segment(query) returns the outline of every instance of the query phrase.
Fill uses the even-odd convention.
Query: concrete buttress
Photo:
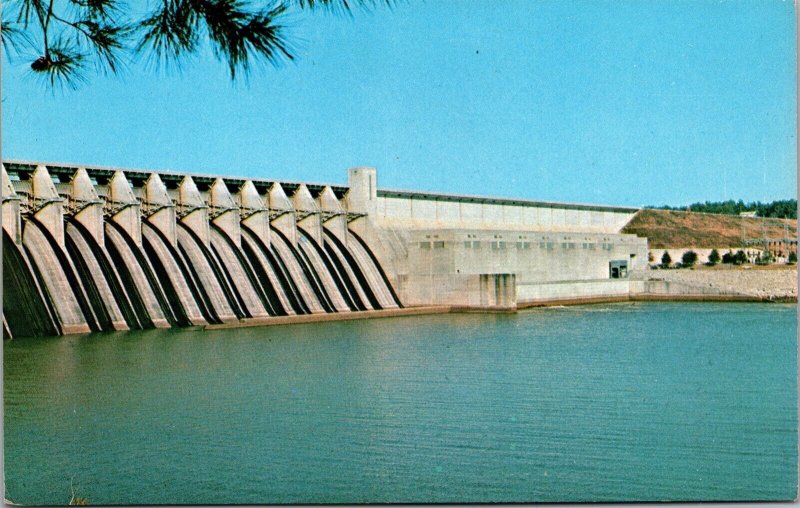
[[[125,175],[122,171],[115,171],[109,181],[107,187],[106,205],[110,219],[122,227],[133,240],[136,245],[141,247],[142,243],[141,222],[141,215],[140,204],[133,191],[130,184]]]
[[[194,231],[204,245],[208,246],[210,242],[208,216],[208,207],[206,203],[203,199],[194,181],[190,176],[185,176],[178,187],[178,195],[177,212],[182,223]]]
[[[296,245],[297,239],[295,211],[283,188],[279,183],[275,182],[269,190],[269,205],[271,220],[271,224],[282,231],[292,245]]]
[[[326,186],[318,196],[317,201],[322,214],[323,226],[342,241],[346,242],[347,221],[346,212],[342,205],[337,198],[330,186]]]
[[[241,222],[255,232],[255,233],[268,247],[270,243],[270,225],[269,210],[266,204],[257,190],[253,182],[248,180],[241,187],[238,194],[238,199],[240,208]]]
[[[317,243],[321,243],[322,238],[320,209],[305,184],[300,184],[292,196],[292,203],[295,210],[296,223],[298,227],[302,227]]]
[[[173,246],[177,245],[176,226],[176,215],[175,206],[163,182],[157,173],[152,173],[147,179],[144,186],[142,198],[142,210],[149,223],[161,231]]]
[[[58,244],[63,248],[64,243],[63,199],[59,196],[52,179],[45,166],[39,164],[36,168],[31,177],[31,186],[32,208],[35,216],[41,223],[52,235]]]
[[[99,197],[89,176],[84,168],[79,168],[74,175],[71,182],[71,186],[68,204],[70,211],[73,215],[74,219],[84,225],[89,232],[95,239],[98,245],[104,245],[103,201]]]
[[[236,201],[230,193],[225,183],[221,178],[217,178],[211,186],[209,192],[211,221],[226,233],[238,247],[241,243],[240,218],[240,209]]]
[[[18,246],[22,241],[21,216],[20,203],[21,199],[15,190],[6,171],[4,164],[2,170],[2,223],[3,227]]]

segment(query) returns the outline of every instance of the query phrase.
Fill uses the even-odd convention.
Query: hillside
[[[746,218],[735,216],[666,210],[644,209],[636,213],[632,220],[622,229],[622,233],[634,234],[648,238],[650,249],[691,247],[706,248],[731,247],[741,247],[743,233],[746,238],[755,238],[765,236],[775,238],[782,238],[787,234],[793,238],[797,235],[797,219]],[[784,224],[788,225],[788,230],[784,229]]]

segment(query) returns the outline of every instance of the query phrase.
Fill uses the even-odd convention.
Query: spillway
[[[379,300],[382,308],[401,308],[402,305],[388,278],[379,261],[366,242],[356,233],[352,231],[348,231],[348,237],[352,239],[348,244],[353,255],[362,269],[369,279],[369,285],[374,291],[376,296]]]
[[[355,237],[341,242],[327,231],[323,223],[331,217],[356,220],[364,214],[346,214],[343,190],[325,187],[162,173],[10,163],[3,165],[4,286],[3,327],[6,336],[35,336],[232,323],[253,318],[264,319],[288,315],[340,313],[397,307],[375,262]]]
[[[314,290],[312,283],[313,278],[309,276],[294,248],[285,235],[276,228],[272,228],[272,234],[271,239],[273,252],[284,274],[294,287],[293,293],[303,309],[303,313],[319,313],[324,311],[318,295]]]
[[[103,330],[123,330],[128,329],[130,325],[136,328],[140,328],[138,320],[130,311],[124,290],[116,283],[115,274],[108,266],[106,258],[98,246],[92,245],[93,239],[80,224],[70,218],[66,221],[65,234],[65,245],[96,317]],[[125,308],[128,311],[124,317],[121,308]]]
[[[335,280],[333,271],[328,265],[323,258],[324,254],[316,241],[306,232],[302,228],[298,228],[299,238],[298,243],[300,252],[306,260],[307,264],[311,266],[317,275],[319,282],[323,288],[328,300],[330,306],[337,312],[342,312],[350,310],[355,310],[355,308],[349,305],[343,293],[343,288]]]
[[[3,231],[3,284],[4,306],[4,330],[7,334],[20,335],[52,335],[60,333],[61,327],[49,296],[44,289],[44,284],[39,274],[31,265],[24,250],[14,243],[6,231]],[[19,317],[10,321],[5,318],[6,314]]]
[[[351,295],[354,299],[361,310],[367,310],[380,309],[380,306],[375,298],[373,293],[366,283],[361,269],[354,260],[351,254],[343,242],[329,231],[324,230],[325,240],[324,244],[329,254],[329,258],[333,261],[339,274],[342,276],[346,283]]]

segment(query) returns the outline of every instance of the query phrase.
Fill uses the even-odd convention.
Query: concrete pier
[[[16,193],[3,164],[1,168],[1,174],[0,189],[2,193],[2,227],[8,233],[15,244],[21,244],[22,240],[21,212],[20,205],[21,197]]]
[[[104,197],[105,199],[105,212],[109,219],[120,225],[124,230],[133,240],[136,245],[141,247],[142,242],[141,227],[141,208],[139,199],[136,197],[130,184],[122,171],[115,171],[109,181],[106,187],[107,193]]]

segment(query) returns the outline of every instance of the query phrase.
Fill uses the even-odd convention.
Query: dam
[[[511,310],[544,301],[581,300],[625,296],[634,289],[627,273],[647,265],[647,239],[620,233],[638,208],[547,202],[379,189],[375,168],[350,168],[346,186],[167,172],[63,165],[5,160],[2,166],[3,278],[3,325],[4,337],[58,335],[104,331],[234,324],[290,316],[354,313],[429,306],[447,306],[468,310]]]

